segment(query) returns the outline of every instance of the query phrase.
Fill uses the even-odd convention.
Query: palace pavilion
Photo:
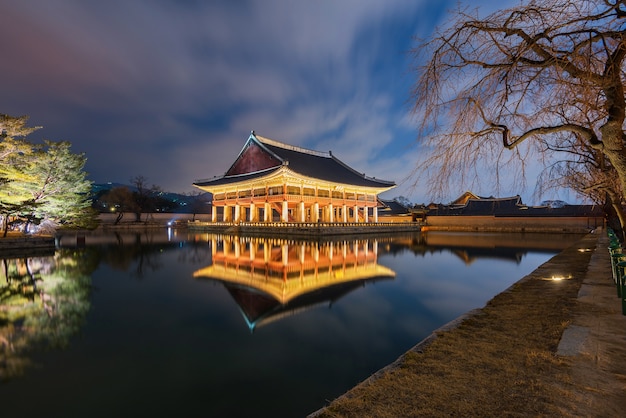
[[[395,183],[370,177],[353,169],[328,152],[321,152],[290,145],[257,135],[253,130],[236,159],[224,175],[192,183],[197,188],[213,194],[211,222],[322,222],[357,223],[378,222],[378,194],[396,187]]]

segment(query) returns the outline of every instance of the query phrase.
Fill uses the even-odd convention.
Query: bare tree
[[[154,210],[155,202],[155,196],[159,194],[161,190],[159,186],[155,185],[148,187],[148,182],[147,178],[141,175],[139,175],[130,179],[130,183],[136,188],[133,194],[136,204],[135,216],[138,223],[141,219],[141,213],[147,213],[146,223]]]
[[[626,55],[626,2],[622,0],[531,0],[522,5],[494,13],[481,20],[474,11],[462,10],[432,39],[418,45],[415,51],[417,60],[426,63],[418,67],[418,79],[413,93],[415,114],[420,122],[420,141],[428,153],[415,170],[429,177],[432,195],[442,196],[449,188],[451,179],[462,182],[478,182],[480,165],[491,165],[498,185],[501,171],[513,167],[519,184],[525,185],[525,170],[530,158],[537,158],[553,171],[542,180],[559,181],[558,173],[577,181],[587,175],[586,186],[562,183],[589,197],[601,179],[602,188],[614,194],[621,203],[626,185],[626,153],[624,127],[626,104],[624,93],[624,66]],[[604,181],[612,177],[615,181]]]
[[[114,223],[116,226],[122,219],[125,212],[129,212],[136,213],[139,209],[132,193],[127,187],[115,187],[101,197],[101,201],[105,203],[112,211],[117,213],[116,219]]]

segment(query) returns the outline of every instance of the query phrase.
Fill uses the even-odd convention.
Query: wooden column
[[[267,202],[265,202],[264,205],[264,222],[270,222],[271,220],[271,216],[272,212],[271,205]]]
[[[304,222],[305,220],[305,206],[304,201],[300,201],[298,205],[298,218],[299,222]]]
[[[239,222],[241,219],[241,208],[239,204],[235,204],[235,210],[233,222]]]
[[[281,220],[283,222],[288,222],[288,203],[285,199],[282,203],[282,207]]]

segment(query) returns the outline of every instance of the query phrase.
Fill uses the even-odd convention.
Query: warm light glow
[[[570,275],[563,275],[555,274],[550,277],[544,278],[543,280],[555,281],[556,282],[560,281],[567,280],[571,279],[573,277]]]

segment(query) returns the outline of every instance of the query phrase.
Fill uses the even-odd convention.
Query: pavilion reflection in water
[[[207,235],[212,250],[212,265],[195,271],[193,277],[213,279],[222,282],[239,306],[250,330],[270,322],[319,304],[332,302],[368,282],[396,277],[394,271],[377,263],[378,253],[378,240],[368,239],[321,242],[296,241],[276,238],[257,238],[222,235]]]

